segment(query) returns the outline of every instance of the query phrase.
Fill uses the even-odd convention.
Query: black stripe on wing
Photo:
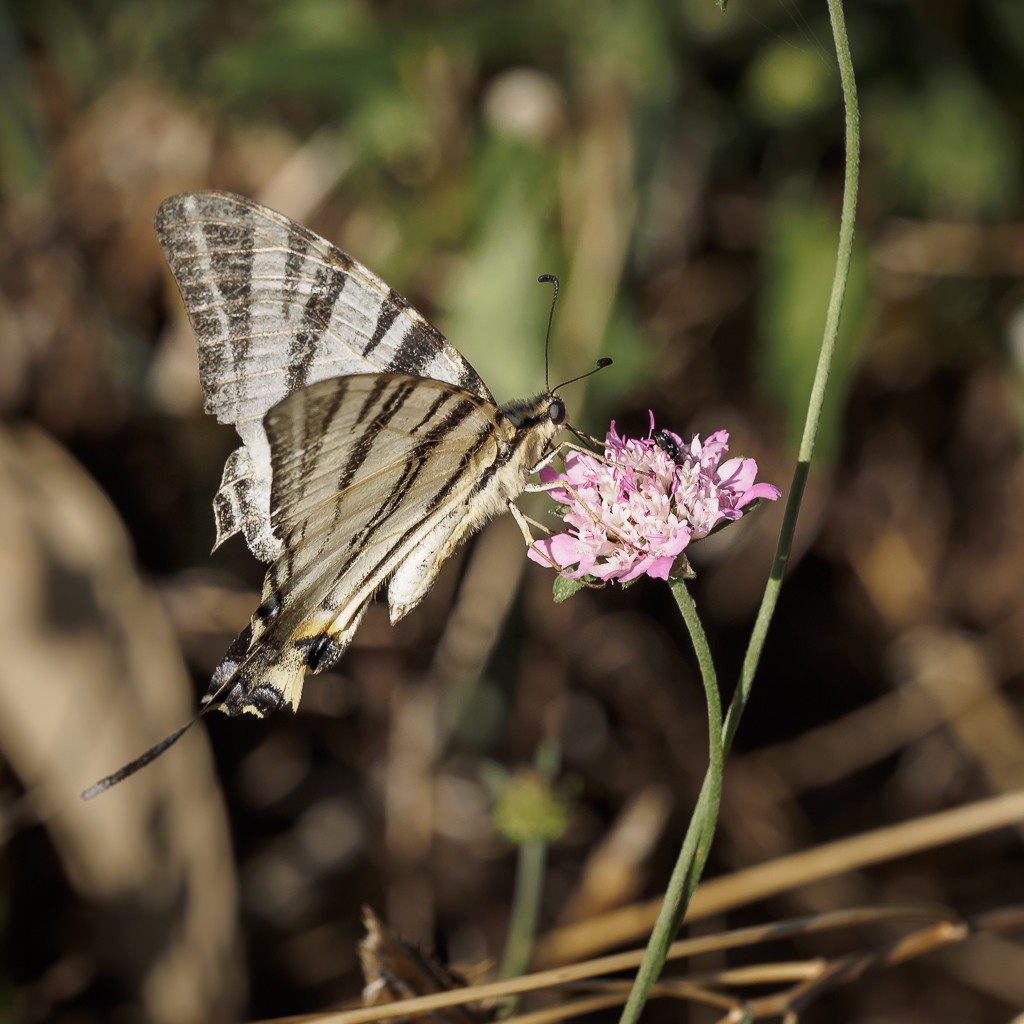
[[[410,472],[422,469],[441,444],[448,451],[443,478],[459,470],[466,452],[479,441],[494,438],[496,408],[473,395],[436,381],[400,375],[358,375],[315,383],[291,396],[268,413],[265,424],[271,444],[273,472],[272,503],[274,528],[285,539],[312,513],[331,505],[333,521],[337,521],[335,507],[347,508],[354,490],[361,489],[360,501],[374,509],[394,504],[394,494],[382,481],[393,474],[408,482]],[[439,476],[440,462],[430,475]]]
[[[224,422],[259,419],[289,392],[324,378],[372,371],[406,372],[445,381],[493,402],[491,395],[475,371],[435,328],[404,299],[360,263],[313,232],[246,198],[218,192],[199,192],[172,197],[164,202],[157,213],[156,230],[180,289],[199,344],[202,381],[208,409]]]
[[[470,394],[433,381],[402,376],[364,375],[324,382],[299,391],[271,411],[266,420],[274,467],[273,513],[275,529],[284,541],[284,552],[271,569],[273,583],[292,603],[300,590],[310,602],[331,591],[351,572],[356,589],[368,577],[376,577],[376,587],[394,567],[395,552],[437,515],[442,495],[471,495],[475,480],[498,455],[494,416],[497,410]],[[319,451],[316,460],[307,457],[311,446]]]

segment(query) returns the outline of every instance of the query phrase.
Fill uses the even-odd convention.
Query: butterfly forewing
[[[356,260],[311,231],[250,200],[225,192],[198,192],[171,197],[160,206],[156,222],[157,233],[180,290],[197,339],[201,380],[207,409],[222,422],[235,425],[244,443],[228,460],[215,504],[219,544],[240,529],[254,554],[268,562],[281,551],[269,521],[269,451],[262,421],[268,410],[292,391],[325,378],[369,372],[406,372],[446,382],[493,402],[491,395],[472,367],[407,301]]]

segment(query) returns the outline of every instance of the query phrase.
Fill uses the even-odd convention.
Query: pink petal
[[[655,559],[647,570],[647,575],[653,578],[667,580],[671,569],[675,561],[674,557],[660,557]]]
[[[753,500],[760,499],[775,501],[781,496],[781,490],[777,487],[771,484],[762,482],[754,485],[745,492],[736,503],[736,508],[741,508],[748,504]]]

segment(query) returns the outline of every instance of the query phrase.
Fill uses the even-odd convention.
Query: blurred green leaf
[[[595,53],[601,53],[603,62],[611,66],[634,86],[639,93],[664,93],[676,78],[671,51],[666,45],[665,22],[658,5],[649,3],[592,3],[587,10],[591,17],[577,20],[570,38],[580,64],[585,66]]]
[[[764,253],[764,279],[760,297],[759,333],[756,354],[758,376],[763,386],[782,406],[788,434],[795,448],[800,436],[821,342],[836,257],[838,224],[834,216],[808,203],[787,199],[777,202],[769,222]],[[867,333],[870,304],[870,264],[863,246],[855,246],[826,402],[820,427],[818,449],[826,458],[836,450],[839,420],[857,356]]]
[[[544,332],[551,295],[550,286],[537,284],[538,274],[552,271],[551,260],[543,255],[543,220],[550,198],[534,186],[536,170],[527,147],[498,140],[491,153],[503,155],[504,175],[492,175],[487,156],[476,176],[476,188],[486,199],[478,208],[476,239],[464,248],[460,267],[450,278],[442,306],[449,311],[442,327],[490,385],[499,401],[542,391],[544,382]]]
[[[1017,195],[1021,170],[1020,133],[1010,121],[997,100],[966,72],[949,67],[933,74],[920,91],[909,92],[887,84],[874,89],[866,98],[864,122],[888,173],[891,190],[912,213],[940,217],[970,217],[1010,212]]]
[[[0,159],[3,180],[14,190],[19,192],[43,188],[48,176],[49,155],[41,128],[36,96],[26,72],[26,66],[19,49],[13,26],[4,8],[0,6]]]
[[[528,769],[512,774],[498,793],[493,813],[493,821],[496,828],[505,839],[516,844],[540,841],[553,843],[563,835],[568,823],[568,812],[565,801],[554,790],[550,782],[536,770]]]
[[[1024,59],[1024,7],[1019,0],[989,0],[988,6],[992,16],[997,25],[997,30],[1002,41],[1015,49],[1018,59]]]

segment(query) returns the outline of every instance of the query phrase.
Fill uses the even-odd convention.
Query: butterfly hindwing
[[[304,672],[329,667],[349,643],[370,598],[387,579],[392,621],[396,621],[422,600],[452,549],[486,520],[506,509],[509,498],[520,493],[532,463],[555,427],[518,429],[503,411],[475,395],[442,382],[399,374],[353,376],[322,381],[294,392],[270,411],[265,422],[272,455],[272,522],[284,548],[267,573],[262,602],[244,638],[251,645],[244,659],[228,654],[235,673],[230,686],[223,688],[224,673],[216,675],[208,697],[229,713],[256,712],[298,702]],[[546,396],[535,403],[544,411]]]
[[[201,380],[207,411],[235,427],[245,443],[229,457],[215,502],[218,545],[240,530],[256,557],[269,562],[280,552],[280,540],[273,533],[269,513],[270,455],[262,418],[289,393],[322,379],[369,372],[406,372],[446,382],[493,402],[490,392],[464,358],[403,298],[359,262],[312,231],[245,197],[210,191],[172,196],[161,205],[156,218],[157,235],[176,279],[197,339]]]

